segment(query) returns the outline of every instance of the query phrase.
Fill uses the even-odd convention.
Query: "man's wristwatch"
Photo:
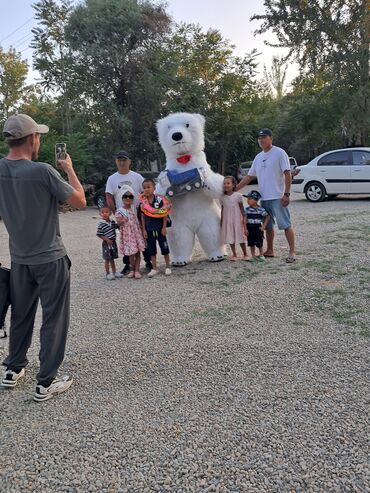
[[[290,193],[289,192],[286,192],[285,191],[284,196],[289,197],[290,197]]]

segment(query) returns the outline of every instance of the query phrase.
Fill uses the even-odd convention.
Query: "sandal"
[[[131,278],[130,279],[134,278],[135,273],[133,272],[135,271],[130,271],[128,275],[127,274],[127,278]]]
[[[286,259],[286,263],[290,263],[289,264],[296,262],[296,258],[293,256],[289,255]]]
[[[143,277],[142,276],[140,272],[136,271],[135,271],[134,275],[135,279],[139,279]]]

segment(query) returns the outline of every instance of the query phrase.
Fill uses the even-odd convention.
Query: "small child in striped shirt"
[[[268,223],[270,218],[266,210],[262,207],[258,203],[262,195],[257,190],[252,190],[247,196],[248,207],[245,208],[245,212],[247,229],[247,237],[248,245],[251,249],[252,261],[254,260],[264,261],[263,248],[264,232]],[[256,256],[256,246],[259,251],[259,256]]]
[[[106,280],[114,280],[117,278],[122,278],[123,276],[120,272],[116,272],[115,259],[118,259],[118,251],[116,241],[116,230],[117,226],[116,222],[110,220],[111,210],[107,207],[103,207],[98,211],[102,220],[98,224],[96,235],[102,240],[102,256],[105,262]],[[112,272],[110,274],[110,268]]]

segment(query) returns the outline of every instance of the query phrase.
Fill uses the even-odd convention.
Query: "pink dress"
[[[121,208],[116,211],[116,217],[118,221],[120,221],[120,248],[120,254],[129,256],[145,250],[145,244],[139,224],[135,208],[125,209]],[[119,220],[123,217],[125,217],[129,220],[123,222]]]
[[[242,218],[239,203],[243,203],[243,196],[238,192],[234,192],[230,195],[223,195],[220,202],[223,207],[223,216],[221,232],[222,232],[222,240],[224,244],[239,244],[245,242],[245,236],[243,231]]]

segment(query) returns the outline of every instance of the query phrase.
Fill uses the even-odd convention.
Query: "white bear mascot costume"
[[[191,258],[196,234],[208,259],[212,261],[219,261],[224,259],[224,247],[221,241],[220,214],[220,207],[217,199],[220,199],[223,193],[223,177],[219,174],[214,173],[207,162],[203,150],[205,145],[204,138],[204,131],[205,119],[202,115],[186,113],[174,113],[158,121],[157,126],[159,141],[166,155],[166,170],[159,175],[156,190],[157,194],[168,195],[172,203],[172,210],[171,214],[172,226],[168,230],[168,238],[173,266],[184,266]],[[175,187],[168,187],[170,181],[168,177],[173,176],[177,177],[197,174],[200,179]]]

